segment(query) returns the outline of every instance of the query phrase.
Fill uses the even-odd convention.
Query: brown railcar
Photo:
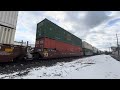
[[[12,45],[4,44],[0,44],[0,62],[13,62],[11,61],[19,60],[21,57],[21,59],[24,58],[25,54],[26,56],[27,51],[27,47],[18,45]]]

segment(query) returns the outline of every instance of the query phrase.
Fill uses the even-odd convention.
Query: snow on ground
[[[20,73],[26,73],[26,75],[21,75],[20,77],[19,72],[18,72],[11,74],[5,75],[7,74],[1,75],[0,74],[0,78],[10,79],[9,78],[15,79],[13,78],[18,79],[120,79],[120,69],[119,71],[120,66],[120,62],[112,58],[111,56],[107,55],[96,55],[98,56],[93,56],[85,58],[77,59],[75,61],[67,62],[59,62],[54,66],[48,67],[42,66],[44,67],[34,68],[28,71],[27,70]]]

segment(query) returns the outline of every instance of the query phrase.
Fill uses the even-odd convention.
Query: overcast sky
[[[116,46],[116,33],[118,34],[119,42],[120,40],[120,12],[118,11],[20,11],[18,15],[18,19],[17,23],[15,39],[17,41],[22,41],[20,40],[28,41],[32,44],[36,43],[35,42],[36,36],[36,29],[37,23],[41,21],[45,18],[49,19],[50,20],[58,25],[63,28],[87,42],[99,49],[102,50],[109,50],[109,47],[112,46]]]

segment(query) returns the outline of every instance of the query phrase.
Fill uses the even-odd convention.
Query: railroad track
[[[13,62],[7,63],[0,63],[0,74],[8,74],[16,72],[20,72],[25,70],[35,68],[44,66],[48,67],[53,66],[59,62],[70,62],[79,58],[81,57],[73,57],[71,58],[66,58],[52,59],[45,60],[39,59],[41,60],[24,61]]]

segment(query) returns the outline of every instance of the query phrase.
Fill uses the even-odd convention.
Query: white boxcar
[[[84,41],[82,43],[82,47],[90,50],[94,50],[93,49],[92,45],[91,45],[88,43]]]
[[[0,11],[0,43],[5,44],[14,44],[14,39],[16,28],[17,21],[18,15],[18,11]]]
[[[88,43],[84,41],[82,42],[83,52],[85,56],[93,55],[93,49],[92,45],[91,45]]]
[[[93,47],[93,53],[96,54],[97,54],[98,50],[97,48]]]

